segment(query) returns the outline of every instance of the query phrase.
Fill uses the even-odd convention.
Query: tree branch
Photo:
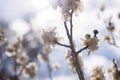
[[[66,32],[68,39],[70,39],[70,36],[69,31],[67,27],[67,24],[64,20],[64,25]]]
[[[73,9],[70,14],[70,19],[71,17],[70,22],[70,31],[71,39],[73,39],[73,25],[72,21]]]
[[[87,46],[77,51],[77,54],[88,48],[90,46]]]
[[[47,63],[47,64],[49,72],[48,75],[49,75],[49,79],[52,80],[52,71],[49,60]]]
[[[29,62],[29,61],[25,64],[24,65],[20,71],[18,75],[18,77],[21,76],[21,75],[23,71],[26,67],[26,66]]]
[[[120,48],[116,43],[115,38],[113,32],[111,32],[112,42],[113,40],[113,42],[109,44],[116,46],[114,47]]]
[[[64,47],[70,48],[70,46],[68,45],[57,42],[55,43],[57,44]]]

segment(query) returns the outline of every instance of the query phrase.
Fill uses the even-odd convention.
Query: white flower
[[[7,48],[7,50],[5,54],[9,57],[15,56],[16,54],[15,47],[13,45],[9,45]]]
[[[105,80],[104,71],[103,72],[103,67],[97,67],[93,69],[91,77],[91,80]]]
[[[52,50],[50,46],[46,45],[44,45],[42,49],[42,53],[47,54],[51,53]]]
[[[22,54],[18,56],[17,61],[16,59],[17,63],[18,63],[22,65],[26,64],[28,62],[29,58],[26,53],[22,53]]]
[[[82,54],[83,53],[79,53],[78,56],[79,63],[83,70],[84,64],[83,66]]]
[[[92,37],[88,34],[84,37],[86,38],[83,42],[85,46],[88,46],[88,49],[89,53],[92,52],[96,51],[98,49],[99,43],[99,39],[96,37],[90,38]]]
[[[70,50],[67,51],[69,52],[67,52],[65,57],[70,68],[73,72],[76,72],[76,66],[74,64],[74,60],[72,54]],[[79,63],[82,68],[83,68],[83,62],[81,57],[81,55],[82,57],[81,52],[78,56]]]
[[[39,54],[37,57],[37,58],[40,62],[49,61],[49,55],[47,54]]]
[[[72,54],[70,50],[69,49],[67,53],[66,53],[65,57],[70,68],[74,73],[76,70],[76,69],[73,62],[73,58]]]
[[[70,57],[72,54],[70,50],[69,49],[65,56],[66,59],[70,58]]]
[[[24,70],[23,71],[23,76],[28,76],[32,78],[36,76],[37,66],[34,62],[32,62],[27,65],[26,66]]]
[[[108,70],[110,75],[113,80],[120,80],[120,69],[119,69],[117,64],[115,60],[112,62],[112,65],[110,69]]]
[[[99,42],[98,44],[99,40],[97,37],[93,37],[95,38],[90,39],[88,43],[89,47],[88,46],[89,51],[93,51],[92,52],[98,49]]]
[[[58,4],[59,7],[61,7],[63,16],[64,16],[65,20],[69,20],[68,19],[70,15],[69,13],[71,9],[72,10],[75,12],[81,11],[82,9],[81,5],[81,1],[79,0],[52,0],[52,6],[56,9]]]
[[[56,62],[56,64],[55,62],[52,66],[52,69],[55,71],[59,70],[60,66],[60,64]]]
[[[5,33],[1,31],[0,32],[0,45],[3,45],[7,40],[6,36],[5,38]]]
[[[42,36],[41,36],[43,40],[44,45],[53,45],[53,47],[56,41],[57,41],[56,32],[55,33],[56,28],[52,28],[54,29],[45,30],[47,31],[44,30]]]

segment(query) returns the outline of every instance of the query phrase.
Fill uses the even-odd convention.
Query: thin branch
[[[114,47],[120,48],[116,43],[115,38],[113,33],[111,31],[111,35],[113,42],[109,44],[116,46]]]
[[[18,77],[21,76],[22,73],[26,66],[29,62],[29,60],[22,68],[19,73],[18,76]]]
[[[113,39],[113,44],[116,45],[116,43],[113,33],[111,31],[112,41]]]
[[[67,25],[67,24],[64,20],[64,25],[66,32],[68,39],[70,39],[70,35]]]
[[[70,46],[68,45],[57,42],[55,43],[57,44],[64,47],[70,48]]]
[[[73,9],[70,14],[70,19],[71,17],[70,22],[70,31],[71,39],[73,39],[73,23],[72,22],[74,21],[72,21]]]
[[[52,71],[49,60],[47,63],[47,64],[49,72],[48,75],[49,75],[49,79],[52,80]]]
[[[83,48],[78,51],[77,50],[77,54],[88,48],[88,46],[87,46]]]

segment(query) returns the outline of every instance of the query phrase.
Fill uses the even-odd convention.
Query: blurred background
[[[68,43],[68,42],[64,28],[63,20],[60,13],[59,9],[54,10],[51,6],[50,1],[51,0],[0,0],[0,31],[4,33],[8,41],[3,44],[0,44],[0,76],[8,77],[12,80],[17,80],[16,78],[14,79],[12,78],[14,75],[11,68],[15,61],[11,58],[6,56],[6,46],[11,45],[17,43],[17,39],[18,37],[22,37],[22,43],[24,51],[26,52],[29,57],[31,63],[33,61],[37,64],[38,68],[37,72],[36,77],[32,78],[23,78],[20,80],[49,80],[49,69],[47,63],[48,62],[40,62],[37,57],[37,55],[41,53],[42,44],[40,41],[40,35],[43,29],[46,29],[50,27],[57,27],[57,34],[61,37],[60,41],[64,43]],[[105,66],[103,67],[108,68],[114,57],[116,60],[118,65],[120,66],[120,48],[117,47],[113,45],[111,45],[104,41],[104,37],[110,33],[106,30],[106,25],[107,27],[110,20],[114,25],[116,29],[114,33],[115,40],[117,45],[120,46],[120,0],[82,0],[83,4],[83,12],[80,12],[77,17],[75,15],[73,19],[74,31],[74,40],[78,49],[84,47],[82,46],[81,45],[81,38],[84,38],[84,35],[88,33],[92,34],[92,30],[97,29],[99,32],[98,37],[100,38],[100,42],[99,49],[89,56],[87,55],[87,51],[83,51],[82,56],[82,58],[84,62],[86,76],[90,77],[90,72],[96,65],[101,66]],[[66,61],[65,57],[65,53],[67,52],[66,48],[58,46],[53,49],[49,56],[50,61],[49,62],[51,66],[57,63],[59,68],[58,70],[52,71],[52,74],[53,80],[78,80],[77,75],[70,70]],[[108,75],[106,80],[110,80]],[[0,80],[3,80],[2,77]],[[10,79],[5,79],[8,80]]]

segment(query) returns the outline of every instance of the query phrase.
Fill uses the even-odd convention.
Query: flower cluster
[[[25,67],[23,71],[23,76],[28,76],[32,78],[34,78],[36,76],[37,66],[34,62],[30,62],[32,63],[28,63]]]
[[[111,21],[112,17],[111,15],[108,22],[106,21],[107,22],[106,27],[106,29],[109,33],[109,35],[106,35],[104,39],[105,39],[105,42],[106,40],[109,44],[114,45],[114,46],[119,48],[119,47],[116,42],[116,39],[114,33],[116,31],[116,27],[114,23]]]
[[[96,34],[98,33],[97,30],[94,30],[94,34],[95,36],[92,38],[90,34],[86,34],[85,36],[85,40],[83,40],[83,44],[86,46],[88,46],[88,50],[89,54],[88,54],[89,56],[90,52],[93,52],[97,50],[98,48],[99,43],[99,39],[97,38]]]
[[[73,72],[76,72],[76,67],[74,63],[74,59],[70,50],[68,50],[68,51],[65,56],[65,57],[70,68]],[[81,54],[79,54],[78,57],[80,66],[83,68],[83,62],[81,58]]]
[[[114,77],[112,78],[115,80],[120,80],[120,71],[114,58],[113,61],[112,66],[109,70],[110,75]]]
[[[97,67],[93,69],[91,77],[91,80],[105,80],[104,71],[103,72],[103,67]]]
[[[111,44],[112,43],[111,40],[112,40],[110,36],[106,35],[104,39],[106,41]]]
[[[41,36],[43,40],[44,45],[52,46],[50,45],[54,46],[56,43],[58,39],[56,36],[56,31],[55,33],[56,28],[51,28],[48,30],[43,30],[42,36]]]
[[[61,7],[63,15],[66,21],[67,19],[68,21],[68,19],[70,16],[70,12],[72,9],[75,13],[79,13],[77,12],[82,10],[82,8],[81,1],[79,0],[55,0],[57,1],[53,0],[52,0],[53,2],[52,3],[54,4],[52,4],[55,9],[58,4],[60,8]]]
[[[55,33],[56,28],[51,28],[48,30],[43,30],[43,32],[41,36],[43,44],[42,51],[40,55],[38,55],[38,60],[40,60],[41,62],[41,60],[45,61],[49,61],[49,52],[50,54],[52,50],[52,46],[53,48],[58,41],[58,37],[56,35],[56,31]]]
[[[17,63],[21,65],[25,65],[29,60],[29,58],[26,53],[21,53],[16,60]]]
[[[28,76],[30,77],[34,77],[35,76],[35,72],[36,68],[34,70],[34,67],[36,67],[36,64],[32,63],[29,63],[29,57],[28,56],[23,49],[22,40],[19,36],[17,39],[18,40],[17,43],[10,45],[7,46],[6,56],[7,56],[14,59],[15,62],[13,66],[13,70],[15,73],[16,75],[16,71],[18,75],[20,71],[20,77],[22,72],[23,74],[23,72],[30,75]],[[23,71],[21,70],[24,69]],[[31,70],[33,71],[30,71]]]
[[[59,70],[60,66],[60,64],[59,63],[55,63],[52,65],[52,69],[55,71]]]
[[[5,44],[3,43],[7,40],[5,36],[4,32],[0,31],[0,45]]]
[[[22,47],[22,42],[19,37],[18,39],[17,37],[18,42],[14,44],[8,45],[7,48],[6,54],[8,57],[12,57],[17,55],[17,56],[21,55],[19,54],[22,53],[23,45]]]
[[[107,29],[110,33],[111,32],[115,31],[115,27],[114,22],[113,24],[110,20],[107,27]]]

